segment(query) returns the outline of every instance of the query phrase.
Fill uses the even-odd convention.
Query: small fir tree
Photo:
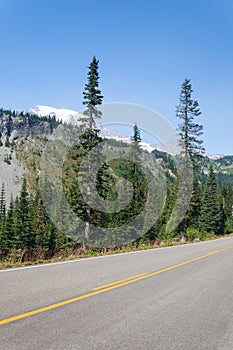
[[[206,181],[203,200],[202,205],[199,224],[200,225],[200,229],[207,232],[218,233],[219,233],[221,223],[220,210],[218,202],[217,189],[217,185],[213,167],[213,166],[212,162],[209,168],[209,173],[208,177]]]

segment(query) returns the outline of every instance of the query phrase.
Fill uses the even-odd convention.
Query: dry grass
[[[40,264],[52,263],[70,260],[101,256],[136,251],[152,249],[163,247],[173,246],[182,244],[199,242],[204,239],[196,238],[191,241],[189,240],[185,243],[181,243],[180,239],[174,238],[175,239],[161,240],[157,240],[148,244],[144,243],[138,244],[129,244],[124,246],[120,248],[111,247],[103,249],[71,248],[66,249],[54,252],[54,255],[50,258],[46,259],[45,256],[44,251],[37,251],[37,254],[34,253],[32,258],[28,257],[31,255],[25,255],[25,251],[21,252],[20,256],[13,255],[2,261],[0,261],[0,269],[12,268]],[[224,237],[232,237],[233,233],[227,235],[221,236],[217,236],[212,234],[206,237],[205,240],[209,240],[218,239]],[[25,260],[26,256],[29,260]],[[24,253],[24,259],[22,257]]]

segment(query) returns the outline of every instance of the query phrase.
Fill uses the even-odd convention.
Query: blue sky
[[[233,154],[232,134],[233,124],[232,106],[233,100],[233,0],[153,0],[135,1],[75,0],[0,0],[0,37],[1,49],[0,58],[1,66],[0,107],[22,110],[39,104],[78,110],[82,110],[82,91],[86,81],[87,67],[95,53],[100,62],[101,88],[104,95],[104,102],[127,102],[136,103],[154,109],[164,116],[176,127],[178,122],[175,117],[175,107],[178,103],[181,84],[186,77],[191,79],[194,92],[193,97],[198,99],[203,114],[199,121],[204,124],[204,139],[207,152]]]

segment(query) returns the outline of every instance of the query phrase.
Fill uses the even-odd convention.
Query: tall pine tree
[[[85,84],[83,95],[84,95],[84,99],[83,104],[87,107],[84,111],[85,118],[82,118],[81,133],[80,138],[80,142],[85,154],[103,140],[100,136],[100,131],[97,126],[96,120],[101,118],[101,111],[98,110],[98,106],[102,105],[103,97],[99,88],[99,62],[94,55],[92,62],[88,67],[89,71],[88,72],[87,84]],[[91,212],[92,210],[89,205],[85,205],[85,226],[84,245],[88,243],[90,235]],[[83,174],[85,177],[85,182],[91,181],[93,176],[90,167],[85,170],[85,174]],[[87,188],[87,195],[91,197],[91,189],[89,185]]]
[[[194,176],[195,176],[199,169],[200,171],[201,162],[204,152],[203,142],[200,138],[203,133],[203,126],[196,122],[196,118],[200,116],[201,114],[199,107],[198,101],[192,99],[192,92],[193,92],[190,80],[186,78],[182,85],[181,90],[179,101],[179,104],[176,108],[176,115],[181,121],[178,128],[179,136],[179,141],[182,151],[184,157],[184,161],[189,158],[192,163],[194,171]],[[198,185],[193,190],[192,198],[191,202],[191,206],[188,210],[181,224],[182,237],[182,241],[186,240],[187,233],[188,217],[190,209],[191,211],[198,209],[198,203],[194,203],[198,195]],[[194,192],[197,188],[197,193]]]

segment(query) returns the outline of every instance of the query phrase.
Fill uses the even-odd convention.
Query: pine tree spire
[[[83,103],[86,107],[83,113],[85,117],[80,119],[81,123],[80,127],[81,131],[80,138],[80,142],[86,150],[90,150],[90,148],[94,146],[92,141],[98,142],[102,140],[99,135],[100,131],[96,124],[96,119],[100,119],[102,114],[97,108],[102,104],[103,97],[99,88],[99,74],[98,70],[99,66],[99,62],[94,55],[92,62],[88,67],[89,71],[88,72],[87,82],[84,87],[84,93],[83,91],[84,99]]]
[[[88,81],[85,85],[83,95],[84,95],[84,99],[83,103],[86,107],[84,114],[86,114],[89,118],[93,118],[93,119],[102,117],[101,116],[101,111],[97,110],[98,105],[102,105],[103,97],[99,88],[99,75],[98,71],[99,67],[99,60],[97,60],[95,56],[94,56],[92,61],[88,67],[89,70],[88,75]]]
[[[195,122],[195,118],[200,117],[201,113],[199,106],[198,101],[192,99],[192,87],[190,79],[185,79],[182,85],[181,90],[179,101],[180,102],[176,109],[176,116],[182,121],[178,128],[180,139],[180,144],[183,150],[183,154],[187,157],[189,156],[193,165],[195,171],[200,167],[200,162],[205,150],[203,146],[203,141],[199,138],[203,133],[203,125],[199,124]]]

